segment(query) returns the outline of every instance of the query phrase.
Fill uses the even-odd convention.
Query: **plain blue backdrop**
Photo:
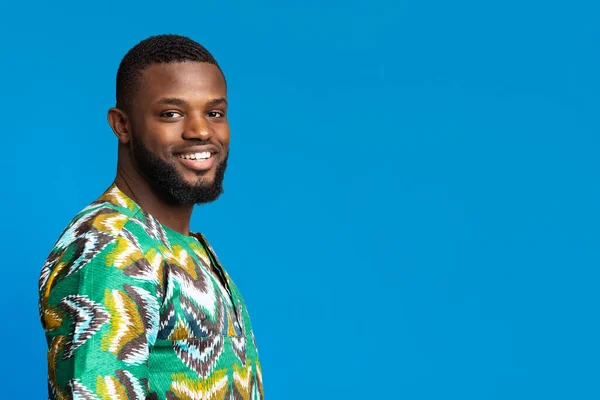
[[[162,33],[183,33],[205,45],[219,61],[228,79],[232,149],[224,196],[215,203],[195,209],[191,228],[205,233],[243,293],[251,313],[263,366],[267,400],[357,399],[600,399],[599,293],[600,151],[600,6],[595,1],[348,1],[115,2],[4,2],[0,12],[2,92],[1,154],[2,255],[0,399],[42,399],[46,394],[46,345],[37,314],[37,279],[46,255],[68,221],[113,182],[117,142],[106,121],[106,110],[113,105],[116,69],[126,51],[146,36]]]

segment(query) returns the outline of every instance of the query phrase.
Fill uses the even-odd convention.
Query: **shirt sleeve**
[[[151,347],[155,342],[158,328],[160,299],[160,284],[152,270],[152,266],[139,247],[130,240],[119,235],[86,262],[86,246],[75,259],[65,263],[57,262],[53,272],[56,281],[43,307],[48,348],[49,392],[57,398],[90,399],[145,399],[149,390],[148,361]]]

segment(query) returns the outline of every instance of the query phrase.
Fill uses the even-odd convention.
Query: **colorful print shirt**
[[[195,399],[263,399],[261,368],[248,313],[239,291],[222,267],[213,250],[201,234],[183,235],[159,223],[113,185],[96,201],[84,209],[72,220],[55,245],[42,269],[39,285],[40,295],[40,313],[48,344],[48,378],[50,399]]]

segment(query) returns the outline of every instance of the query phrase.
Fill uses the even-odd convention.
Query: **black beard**
[[[215,178],[212,183],[203,182],[200,178],[197,184],[190,184],[185,181],[178,172],[174,161],[170,162],[163,161],[140,141],[132,138],[131,146],[133,157],[139,171],[146,179],[155,193],[168,203],[175,205],[190,205],[207,203],[216,200],[224,191],[222,186],[227,164],[228,154],[222,162],[216,166]]]

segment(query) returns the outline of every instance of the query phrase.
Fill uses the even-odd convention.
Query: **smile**
[[[215,158],[213,153],[209,151],[205,151],[201,152],[180,154],[175,157],[187,168],[196,172],[202,172],[210,170],[213,166],[215,162]]]
[[[199,160],[205,160],[209,159],[212,155],[212,153],[207,151],[203,152],[194,153],[186,154],[179,154],[178,157],[182,159]]]

